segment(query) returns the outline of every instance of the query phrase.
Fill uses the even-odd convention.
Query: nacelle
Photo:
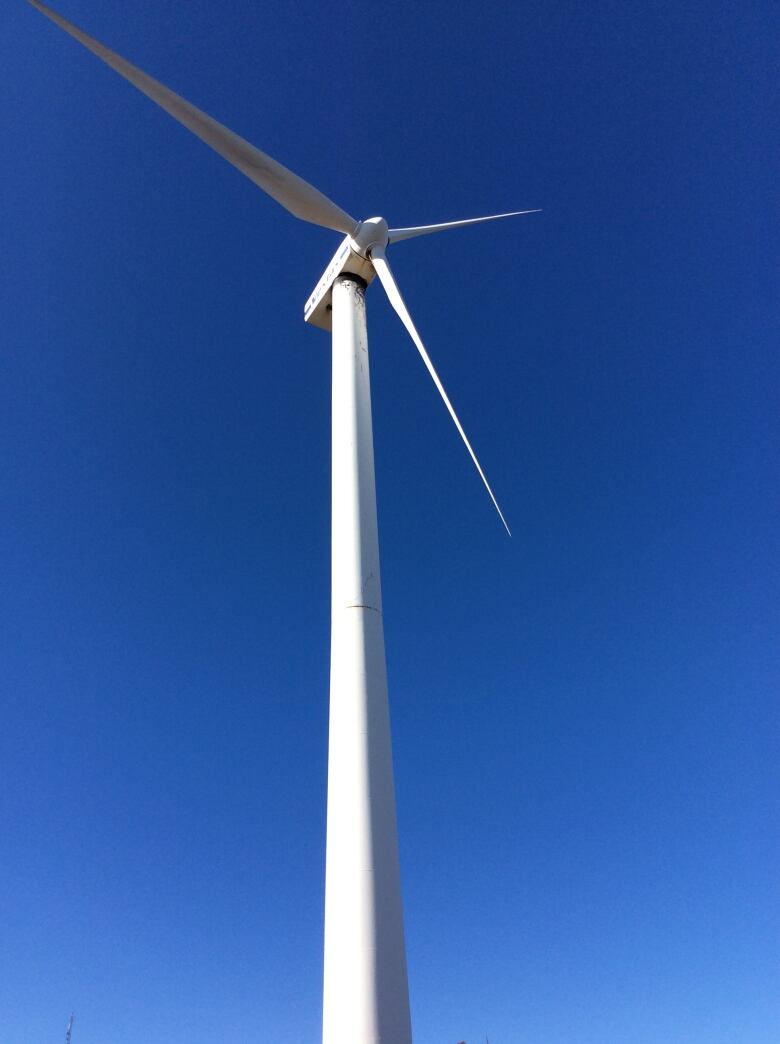
[[[359,255],[351,246],[351,237],[347,236],[341,243],[304,307],[304,318],[306,322],[328,331],[332,330],[331,313],[332,286],[338,275],[349,274],[359,276],[368,286],[375,277],[374,267],[368,259]]]

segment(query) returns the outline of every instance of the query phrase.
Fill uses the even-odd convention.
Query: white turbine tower
[[[411,1044],[411,1032],[400,882],[382,615],[364,290],[376,275],[416,346],[452,418],[508,533],[507,523],[408,312],[387,261],[386,248],[395,241],[489,220],[537,212],[528,210],[426,226],[391,229],[380,216],[358,222],[311,185],[36,0],[28,1],[151,99],[298,218],[346,235],[304,308],[305,321],[332,331],[332,608],[323,1009],[323,1044]]]

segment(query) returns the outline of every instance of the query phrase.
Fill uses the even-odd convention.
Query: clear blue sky
[[[777,8],[775,3],[256,3],[249,0],[62,0],[58,10],[316,184],[350,212],[406,225],[535,206],[544,214],[396,246],[391,259],[408,304],[515,532],[509,541],[413,347],[377,286],[369,294],[380,528],[411,994],[416,1044],[643,1044],[776,1044],[778,1015],[778,611]],[[5,1044],[59,1042],[75,1009],[74,1044],[315,1043],[320,1035],[329,604],[329,337],[302,324],[302,307],[339,237],[297,221],[34,10],[18,0],[4,5],[0,37],[3,230],[0,375],[0,648],[2,801],[0,903],[0,1040]]]

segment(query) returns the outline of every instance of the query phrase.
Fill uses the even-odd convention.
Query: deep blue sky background
[[[411,344],[377,287],[369,295],[383,580],[413,1020],[418,1044],[638,1044],[774,1044],[780,1037],[777,997],[778,428],[776,7],[775,3],[269,4],[239,0],[62,0],[60,11],[317,185],[349,211],[404,226],[538,205],[544,214],[396,246],[391,261],[410,308],[515,532],[509,541]],[[75,1009],[74,1044],[316,1042],[320,1032],[329,603],[329,338],[303,325],[301,309],[339,237],[298,222],[30,7],[7,3],[0,35],[3,278],[0,284],[0,646],[2,805],[0,1036],[4,1044],[59,1042]]]

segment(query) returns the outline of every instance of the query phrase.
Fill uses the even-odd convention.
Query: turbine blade
[[[358,222],[310,184],[148,75],[60,16],[38,0],[27,1],[93,53],[244,174],[291,213],[302,220],[347,234],[354,232]]]
[[[375,248],[371,255],[371,260],[391,304],[403,323],[416,346],[461,436],[507,532],[511,537],[511,532],[480,464],[439,378],[410,316],[383,252]]]
[[[389,230],[389,237],[388,242],[392,243],[401,240],[445,230],[503,218],[541,212],[541,209],[531,209],[486,216],[438,224]]]

